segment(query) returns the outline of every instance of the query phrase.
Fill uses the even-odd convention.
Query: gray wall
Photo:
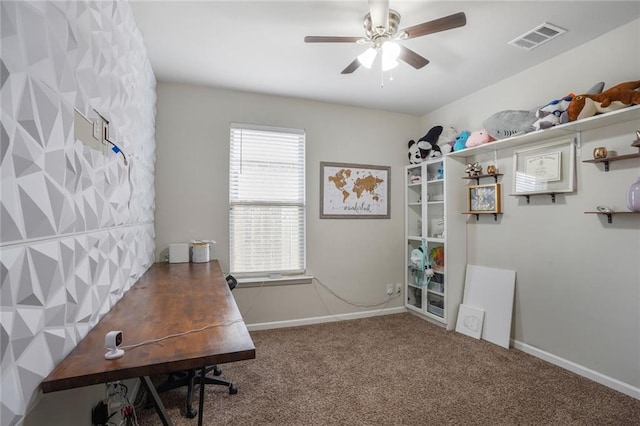
[[[611,163],[611,172],[605,173],[602,166],[581,162],[592,157],[593,147],[604,146],[620,155],[638,151],[630,146],[640,125],[635,121],[581,133],[582,149],[576,160],[577,189],[575,193],[559,196],[554,205],[548,196],[533,197],[528,205],[523,198],[506,196],[512,192],[513,148],[497,151],[498,168],[503,174],[503,214],[498,221],[470,219],[467,226],[468,263],[515,270],[517,274],[516,293],[512,336],[519,347],[609,384],[640,399],[640,215],[615,216],[612,224],[606,224],[606,218],[583,214],[602,204],[619,211],[627,211],[625,200],[628,186],[637,180],[640,168],[637,159]],[[426,128],[436,124],[452,125],[460,130],[480,128],[483,120],[494,112],[509,109],[529,109],[561,97],[570,92],[582,93],[599,81],[604,81],[607,88],[618,83],[640,79],[640,21],[636,20],[608,34],[513,77],[468,96],[423,117],[422,122]],[[467,159],[487,164],[495,162],[491,153]]]
[[[85,2],[1,1],[1,28],[0,83],[1,87],[0,162],[1,187],[0,210],[0,316],[1,394],[0,421],[3,426],[23,422],[25,413],[39,398],[39,384],[145,271],[154,260],[154,158],[155,80],[141,39],[127,2]],[[125,167],[121,156],[88,148],[74,139],[74,108],[86,115],[95,117],[94,108],[111,119],[110,136],[126,152],[130,165]],[[83,407],[75,416],[76,421],[90,424],[90,407]],[[68,401],[80,401],[87,389],[66,393]],[[64,418],[39,414],[38,418],[65,422]]]
[[[403,179],[407,141],[419,134],[418,117],[300,100],[177,84],[159,83],[158,88],[157,162],[156,187],[158,209],[156,213],[157,250],[159,257],[171,242],[182,242],[194,239],[213,239],[217,241],[215,254],[224,270],[228,270],[228,196],[229,122],[239,122],[306,129],[307,262],[308,271],[343,297],[364,303],[384,301],[386,297],[386,283],[402,283],[403,277]],[[319,219],[319,161],[328,161],[391,166],[391,219]],[[315,283],[247,289],[238,288],[233,292],[248,324],[291,320],[342,313],[350,313],[373,309],[354,307],[338,300]],[[401,307],[402,299],[398,298],[381,307]]]

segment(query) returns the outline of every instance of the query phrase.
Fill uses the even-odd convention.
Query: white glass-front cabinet
[[[461,159],[445,156],[405,167],[405,235],[407,247],[405,255],[405,306],[409,311],[442,324],[448,329],[455,328],[458,309],[462,300],[466,262],[466,216],[461,214],[466,209],[463,179],[465,166]],[[426,268],[431,267],[433,275],[423,273],[423,263]],[[425,257],[420,256],[424,251]]]

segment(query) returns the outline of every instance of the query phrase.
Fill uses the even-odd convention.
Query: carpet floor
[[[408,313],[383,316],[299,327],[250,332],[256,348],[256,359],[221,365],[223,378],[231,379],[238,388],[238,395],[229,395],[226,387],[206,385],[204,425],[439,425],[640,425],[640,401],[512,348],[508,350],[490,343],[445,330]],[[185,418],[186,388],[165,392],[160,396],[175,426],[198,424],[196,419]],[[139,409],[137,415],[141,426],[161,424],[153,409]],[[194,396],[194,408],[198,403],[197,392]]]

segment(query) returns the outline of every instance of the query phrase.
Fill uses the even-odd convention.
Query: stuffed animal
[[[534,129],[537,130],[546,129],[554,126],[558,124],[562,124],[568,122],[567,108],[575,95],[573,94],[568,94],[568,95],[560,99],[552,101],[537,110],[536,113],[537,120],[533,124]]]
[[[453,146],[456,140],[458,133],[456,129],[452,127],[444,127],[436,143],[439,147],[442,154],[443,155],[447,154],[453,151]]]
[[[504,110],[493,114],[482,123],[484,128],[494,139],[501,139],[529,132],[533,130],[533,124],[536,119],[535,111],[519,110]]]
[[[456,137],[455,142],[453,148],[454,151],[459,151],[465,149],[467,140],[470,135],[470,131],[464,130]]]
[[[554,100],[543,106],[538,108],[536,112],[537,121],[533,123],[534,130],[546,129],[554,126],[558,124],[563,124],[569,122],[567,111],[569,105],[575,94],[571,93],[560,99]],[[604,82],[598,82],[585,92],[585,94],[595,95],[602,92],[605,84]]]
[[[640,104],[640,90],[636,90],[640,87],[640,80],[635,81],[624,82],[610,88],[598,94],[586,94],[575,96],[571,101],[567,109],[567,113],[568,121],[573,121],[589,117],[601,113],[605,113],[626,107],[631,105]]]
[[[442,126],[433,126],[423,137],[419,139],[418,143],[418,147],[420,148],[423,160],[438,157],[442,155],[440,148],[437,144],[437,141],[440,136],[442,132],[443,128]]]
[[[485,129],[480,129],[482,130],[477,130],[472,132],[468,138],[466,144],[466,148],[468,148],[482,145],[497,140],[491,136]]]
[[[414,140],[410,140],[408,143],[408,155],[409,163],[412,164],[418,164],[422,162],[422,159],[418,145]]]

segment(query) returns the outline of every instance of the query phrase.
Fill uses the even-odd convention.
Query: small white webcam
[[[105,347],[110,350],[105,355],[105,359],[115,359],[120,357],[124,355],[124,350],[119,348],[121,344],[123,339],[123,335],[122,331],[111,331],[106,334],[105,339]]]

